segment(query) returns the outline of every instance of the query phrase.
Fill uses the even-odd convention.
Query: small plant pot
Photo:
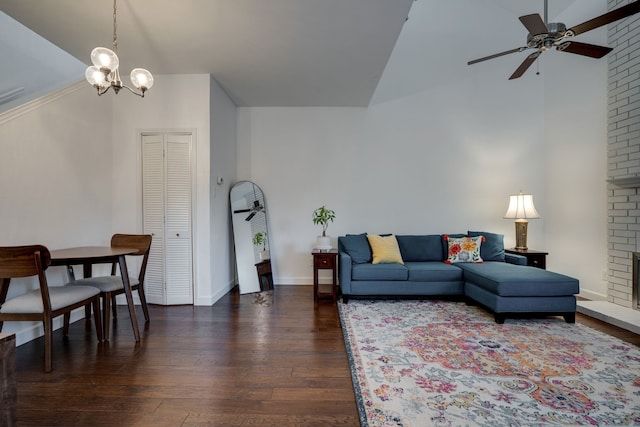
[[[259,255],[261,261],[269,260],[270,258],[270,251],[268,250],[264,250],[260,252]]]
[[[327,250],[332,249],[331,242],[331,238],[328,236],[317,236],[316,247],[317,249],[322,250]]]

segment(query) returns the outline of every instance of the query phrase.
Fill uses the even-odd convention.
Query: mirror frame
[[[236,276],[240,294],[253,293],[273,289],[273,281],[271,269],[271,261],[266,203],[264,192],[254,183],[250,181],[239,181],[230,188],[229,198],[233,232],[234,249],[236,261]],[[254,237],[258,233],[265,233],[265,243],[259,246],[254,244]]]

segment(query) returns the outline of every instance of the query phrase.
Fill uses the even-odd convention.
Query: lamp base
[[[527,237],[528,221],[525,219],[519,219],[515,221],[516,241],[515,249],[520,250],[527,250]]]

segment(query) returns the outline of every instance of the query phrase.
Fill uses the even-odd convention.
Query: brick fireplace
[[[632,256],[632,272],[633,276],[632,301],[632,309],[640,310],[640,276],[640,252],[634,252]]]
[[[638,262],[640,255],[640,14],[609,25],[608,31],[608,44],[615,49],[608,55],[608,83],[609,87],[608,106],[608,278],[607,300],[618,305],[638,309],[638,279],[635,275],[640,274]],[[608,10],[613,10],[631,2],[628,0],[608,0]]]

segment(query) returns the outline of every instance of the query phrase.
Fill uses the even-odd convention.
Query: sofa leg
[[[346,295],[342,295],[342,302],[345,304],[349,303],[348,302],[348,297]]]
[[[498,324],[504,324],[505,320],[506,320],[506,316],[502,314],[496,313],[495,314],[495,322]]]
[[[565,313],[563,316],[567,324],[568,323],[575,323],[576,317],[575,312],[571,312],[569,313]]]
[[[467,306],[474,306],[476,305],[475,301],[474,301],[470,298],[465,296],[464,301]]]

